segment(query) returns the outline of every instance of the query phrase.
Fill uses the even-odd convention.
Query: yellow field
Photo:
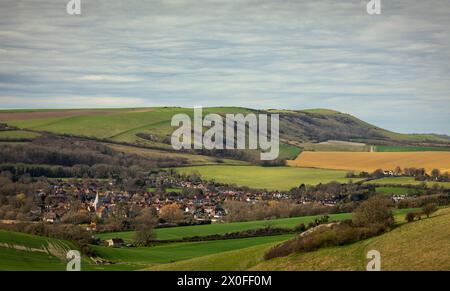
[[[378,169],[389,170],[394,170],[398,165],[402,168],[414,167],[419,168],[425,168],[428,173],[433,169],[439,169],[443,172],[450,172],[450,152],[314,152],[304,151],[294,160],[288,161],[288,165],[293,166],[332,169],[336,169],[373,172]]]

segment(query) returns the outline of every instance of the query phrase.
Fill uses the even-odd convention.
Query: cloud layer
[[[172,0],[156,1],[82,0],[82,16],[69,16],[65,10],[66,1],[56,0],[1,0],[0,8],[0,108],[34,108],[167,106],[211,106],[226,105],[265,108],[285,108],[294,109],[323,107],[344,111],[388,129],[404,132],[433,132],[450,134],[450,1],[382,1],[382,14],[374,16],[366,14],[366,0],[335,1],[263,0]]]

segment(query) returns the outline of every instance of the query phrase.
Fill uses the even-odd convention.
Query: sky
[[[366,11],[367,0],[273,0],[148,0],[81,0],[81,15],[69,15],[66,11],[67,0],[0,0],[0,108],[84,108],[168,106],[240,106],[254,108],[301,109],[312,108],[329,108],[352,114],[366,121],[390,130],[407,133],[433,133],[450,134],[450,0],[381,0],[381,15],[369,15]]]

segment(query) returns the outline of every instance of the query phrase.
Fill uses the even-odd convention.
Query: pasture
[[[26,139],[32,139],[36,138],[40,136],[40,134],[32,132],[23,131],[17,130],[10,130],[6,131],[0,131],[0,140],[7,140]]]
[[[0,271],[65,271],[67,262],[66,256],[67,250],[77,250],[77,247],[70,242],[46,237],[32,235],[10,231],[0,230]],[[133,270],[141,267],[131,264],[95,265],[89,258],[82,256],[81,263],[81,270]]]
[[[415,195],[415,194],[419,195],[423,193],[425,191],[418,189],[413,189],[402,187],[377,187],[376,190],[377,193],[379,193],[387,195]]]
[[[303,184],[315,185],[321,183],[325,183],[334,181],[342,183],[346,183],[351,179],[345,178],[347,171],[308,168],[288,167],[272,167],[250,166],[239,166],[213,165],[211,166],[202,166],[184,167],[176,168],[179,172],[184,174],[197,173],[201,175],[203,179],[210,180],[214,180],[221,183],[234,184],[240,186],[247,186],[251,188],[274,190],[288,190]],[[354,182],[359,179],[353,179]]]
[[[428,187],[432,187],[435,185],[441,186],[445,188],[450,188],[450,182],[433,182],[427,181],[429,182],[418,181],[413,177],[385,177],[387,178],[383,178],[374,180],[372,180],[365,183],[371,184],[380,185],[386,184],[384,185],[420,185],[424,184]]]
[[[59,240],[3,230],[0,230],[0,270],[65,270],[65,257],[67,250],[74,249],[74,247],[71,243]]]
[[[381,145],[379,146],[375,146],[375,151],[378,152],[409,152],[430,151],[450,151],[449,147],[428,146],[407,146],[391,145],[393,146],[387,145]]]
[[[295,254],[287,257],[266,261],[263,260],[264,253],[277,242],[259,245],[241,249],[214,254],[181,261],[167,264],[156,265],[148,268],[148,270],[177,270],[216,271],[225,270],[230,271],[253,270],[348,270],[359,270],[364,267],[361,263],[361,259],[365,256],[365,246],[378,238],[374,238],[364,241],[355,243],[350,245],[330,248],[325,248],[318,251],[302,254]],[[395,218],[400,229],[404,224],[404,217],[407,212],[414,211],[413,209],[394,210]],[[401,259],[396,254],[395,259]],[[442,243],[443,234],[439,242]],[[401,239],[402,243],[407,239]],[[437,226],[438,222],[433,225]],[[312,260],[311,264],[308,260]]]
[[[51,132],[61,134],[69,134],[79,136],[85,136],[99,138],[105,138],[119,141],[134,142],[139,141],[144,144],[147,141],[136,136],[137,133],[150,133],[155,136],[164,137],[171,133],[173,129],[170,125],[172,116],[179,113],[183,113],[193,116],[193,110],[186,108],[162,108],[116,109],[66,110],[4,112],[0,112],[0,120],[5,121],[9,124],[22,128],[26,128]],[[212,108],[204,108],[204,114],[213,113],[223,114],[230,113],[243,113],[250,112],[250,110],[234,107],[216,107]]]
[[[254,229],[263,228],[267,226],[283,228],[293,228],[302,223],[307,224],[322,216],[323,215],[314,215],[312,216],[307,216],[288,218],[284,218],[269,220],[261,220],[244,222],[224,223],[217,223],[192,226],[186,226],[163,228],[159,228],[155,230],[157,240],[175,240],[187,237],[200,236],[205,236],[217,234],[222,234],[242,231]],[[116,232],[102,233],[95,235],[99,238],[103,240],[114,238],[121,238],[128,242],[133,242],[135,235],[135,231],[128,231],[126,232]],[[337,214],[329,214],[329,220],[332,221],[351,219],[351,213],[341,213]],[[414,209],[395,209],[393,214],[401,216]]]
[[[223,252],[245,248],[253,246],[287,240],[293,237],[293,235],[280,235],[276,236],[271,236],[248,238],[209,241],[174,243],[158,245],[150,247],[122,248],[113,248],[101,246],[92,246],[95,251],[103,258],[115,262],[147,265],[169,263]]]
[[[442,172],[450,171],[450,152],[366,152],[317,152],[303,151],[294,161],[287,161],[290,166],[343,170],[372,172],[378,169],[389,170],[394,170],[398,165],[402,168],[412,167],[421,168],[425,168],[428,173],[433,169],[438,169]]]
[[[185,237],[200,236],[204,236],[229,233],[261,228],[268,226],[284,228],[293,228],[299,224],[302,223],[306,224],[315,220],[315,219],[320,217],[320,214],[315,216],[307,216],[290,218],[286,218],[270,220],[262,220],[245,222],[225,223],[218,223],[202,225],[161,228],[155,230],[157,240],[172,240],[181,239]],[[129,242],[134,241],[135,232],[129,231],[130,232],[101,233],[96,236],[104,240],[117,237]],[[330,214],[330,220],[342,220],[351,218],[351,213],[344,213],[342,214]]]
[[[363,143],[349,142],[330,140],[329,141],[318,143],[313,143],[309,142],[300,144],[304,151],[315,151],[324,152],[328,151],[335,152],[333,151],[342,152],[369,152],[372,147]]]

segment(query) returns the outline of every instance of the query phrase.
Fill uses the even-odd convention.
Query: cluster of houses
[[[253,204],[262,202],[286,200],[291,199],[289,192],[256,190],[243,187],[226,186],[202,181],[193,182],[188,180],[178,179],[169,176],[155,181],[147,181],[146,191],[128,191],[123,189],[123,185],[116,184],[114,180],[109,181],[95,180],[66,180],[60,179],[50,180],[50,188],[38,191],[35,196],[37,201],[36,207],[31,210],[31,214],[48,223],[58,222],[67,213],[73,210],[73,205],[77,203],[77,208],[92,216],[102,219],[106,219],[112,214],[117,215],[118,211],[125,217],[133,210],[137,212],[144,208],[153,207],[158,212],[166,205],[176,204],[188,216],[198,222],[207,221],[222,221],[227,214],[227,210],[223,206],[226,201],[239,201]],[[333,195],[319,200],[306,197],[297,198],[296,202],[300,204],[319,203],[325,206],[335,206],[338,201]],[[393,195],[392,199],[396,202],[406,199],[406,195]]]
[[[126,209],[140,209],[152,206],[158,211],[166,205],[176,203],[186,214],[190,214],[196,221],[220,221],[228,214],[222,205],[228,200],[243,201],[249,203],[257,203],[264,201],[289,199],[288,192],[272,191],[257,191],[248,189],[213,185],[210,183],[185,181],[168,178],[168,181],[158,181],[160,185],[152,185],[145,191],[127,191],[113,181],[103,181],[89,180],[88,182],[80,180],[74,181],[56,179],[51,181],[49,189],[42,189],[36,195],[37,205],[41,206],[33,209],[35,215],[41,217],[45,222],[52,223],[59,221],[64,215],[72,209],[73,204],[77,203],[78,208],[99,218],[105,219],[120,207]],[[335,201],[323,201],[324,205],[334,205]],[[305,199],[298,203],[307,203],[312,202]],[[186,195],[189,190],[194,194]],[[161,187],[161,184],[170,185]],[[127,214],[126,210],[123,215]]]

